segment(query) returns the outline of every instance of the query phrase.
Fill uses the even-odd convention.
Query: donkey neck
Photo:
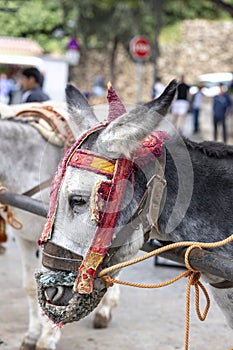
[[[191,143],[192,147],[185,142],[182,146],[175,146],[174,151],[179,161],[174,162],[174,154],[167,152],[167,160],[166,164],[165,175],[167,182],[167,189],[164,197],[164,205],[159,220],[159,229],[164,240],[175,241],[185,240],[206,241],[213,241],[225,238],[232,233],[233,223],[233,219],[231,213],[233,190],[232,171],[233,173],[233,159],[227,155],[225,151],[217,156],[210,152],[212,144],[215,148],[216,144],[208,143],[205,148],[200,148],[196,143]],[[187,151],[190,158],[190,162],[184,162],[185,154],[187,159]],[[183,171],[178,173],[178,165],[183,166]],[[232,249],[230,245],[224,249]],[[228,151],[232,151],[230,145]]]

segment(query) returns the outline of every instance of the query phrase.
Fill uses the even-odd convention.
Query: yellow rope
[[[12,227],[17,230],[22,230],[23,226],[23,224],[20,220],[15,217],[13,212],[10,207],[11,206],[6,206],[7,218],[6,223]]]
[[[7,213],[6,223],[12,227],[17,230],[21,230],[23,227],[23,223],[18,219],[14,216],[14,214],[9,205],[5,205],[0,203],[0,209]],[[7,191],[8,189],[0,184],[0,191],[5,190]]]
[[[98,277],[101,277],[105,275],[110,272],[129,266],[147,259],[153,256],[158,255],[169,250],[174,249],[180,247],[187,247],[195,245],[195,247],[204,248],[215,248],[223,246],[233,241],[233,235],[232,235],[227,238],[221,241],[210,243],[188,241],[180,242],[173,243],[163,247],[157,249],[151,252],[144,254],[144,255],[134,259],[114,265],[104,269],[99,273]]]
[[[121,263],[112,266],[104,269],[99,273],[98,277],[102,277],[106,283],[106,287],[110,287],[114,283],[141,288],[158,288],[166,286],[171,284],[177,281],[183,277],[188,277],[188,280],[186,290],[186,316],[185,339],[185,345],[184,349],[188,350],[189,340],[190,316],[190,293],[192,284],[195,288],[195,296],[196,312],[198,317],[201,321],[205,320],[209,310],[210,305],[210,301],[208,293],[203,285],[199,280],[201,276],[201,272],[193,269],[189,262],[189,255],[192,249],[197,248],[201,249],[204,248],[215,248],[223,246],[233,241],[233,234],[224,240],[212,243],[196,242],[189,241],[181,242],[174,243],[157,249],[140,257]],[[136,263],[140,262],[153,256],[158,255],[164,252],[179,247],[188,247],[185,254],[185,265],[187,270],[175,277],[169,280],[162,283],[156,284],[148,284],[134,283],[118,280],[112,278],[107,274],[111,272]],[[206,299],[206,306],[204,310],[203,314],[201,314],[199,303],[199,288],[201,289]]]

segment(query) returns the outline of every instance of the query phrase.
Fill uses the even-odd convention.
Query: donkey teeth
[[[63,296],[64,292],[64,287],[62,286],[57,286],[56,288],[52,288],[54,289],[51,295],[51,291],[50,291],[49,295],[47,290],[45,290],[45,296],[47,301],[51,303],[55,303]]]

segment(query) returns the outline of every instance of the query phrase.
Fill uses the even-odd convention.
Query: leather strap
[[[72,145],[75,139],[71,129],[70,128],[66,119],[60,112],[53,107],[45,105],[39,106],[34,106],[26,108],[17,112],[15,116],[24,119],[28,119],[30,122],[30,118],[33,117],[32,122],[37,120],[39,123],[40,119],[44,120],[51,129],[57,136],[59,138],[64,141],[65,149],[66,150]]]
[[[46,180],[38,185],[37,185],[31,189],[23,193],[23,195],[29,196],[30,197],[44,189],[50,187],[52,180],[52,178],[51,178],[47,180]]]
[[[233,281],[224,280],[224,281],[217,283],[210,283],[211,286],[218,289],[226,289],[233,288]]]
[[[151,239],[156,238],[158,233],[159,233],[158,224],[158,220],[161,207],[161,203],[163,195],[164,190],[166,186],[166,181],[164,177],[165,168],[166,164],[166,151],[164,150],[160,159],[158,159],[158,160],[155,171],[155,175],[153,179],[150,184],[152,187],[150,202],[149,209],[149,220],[151,224],[151,228],[150,237]]]
[[[42,265],[52,270],[73,271],[77,271],[80,266],[83,259],[83,257],[68,250],[51,242],[46,242],[42,254]]]

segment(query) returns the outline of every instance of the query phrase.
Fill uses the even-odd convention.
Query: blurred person
[[[30,67],[32,68],[27,68],[23,70],[21,80],[21,84],[23,91],[22,99],[21,101],[22,103],[33,102],[43,102],[51,99],[50,98],[46,93],[44,93],[41,87],[42,81],[42,75],[38,69],[34,67]]]
[[[159,77],[157,77],[154,85],[153,88],[152,94],[152,98],[154,99],[160,96],[164,90],[165,89],[165,85],[162,82],[161,78]]]
[[[228,91],[230,95],[231,101],[230,113],[233,118],[233,78],[232,80]],[[232,73],[232,78],[233,76],[233,71]]]
[[[213,115],[214,135],[214,140],[217,141],[218,131],[218,126],[220,125],[222,126],[223,140],[226,144],[227,140],[227,135],[226,118],[231,109],[232,103],[230,96],[225,90],[224,84],[220,82],[219,87],[219,94],[213,97]]]
[[[11,80],[9,79],[8,78],[7,74],[3,73],[1,73],[0,76],[0,102],[6,104],[10,104],[11,100],[11,96],[13,88],[13,84]]]
[[[203,98],[202,90],[203,86],[200,82],[197,87],[198,89],[198,91],[194,94],[193,95],[191,99],[191,110],[193,117],[193,133],[197,133],[200,132],[199,121],[199,116],[202,103],[202,96]]]
[[[176,127],[179,132],[182,132],[185,118],[186,118],[189,108],[189,91],[190,87],[189,85],[185,83],[184,77],[182,74],[180,82],[177,88],[177,94],[176,99],[173,103],[172,108],[172,121],[173,123]]]
[[[91,96],[91,91],[89,89],[85,89],[83,92],[83,95],[87,98],[85,99],[90,100]]]
[[[102,97],[105,95],[106,83],[105,85],[104,79],[102,75],[98,75],[94,77],[92,91],[93,97],[101,98]]]

